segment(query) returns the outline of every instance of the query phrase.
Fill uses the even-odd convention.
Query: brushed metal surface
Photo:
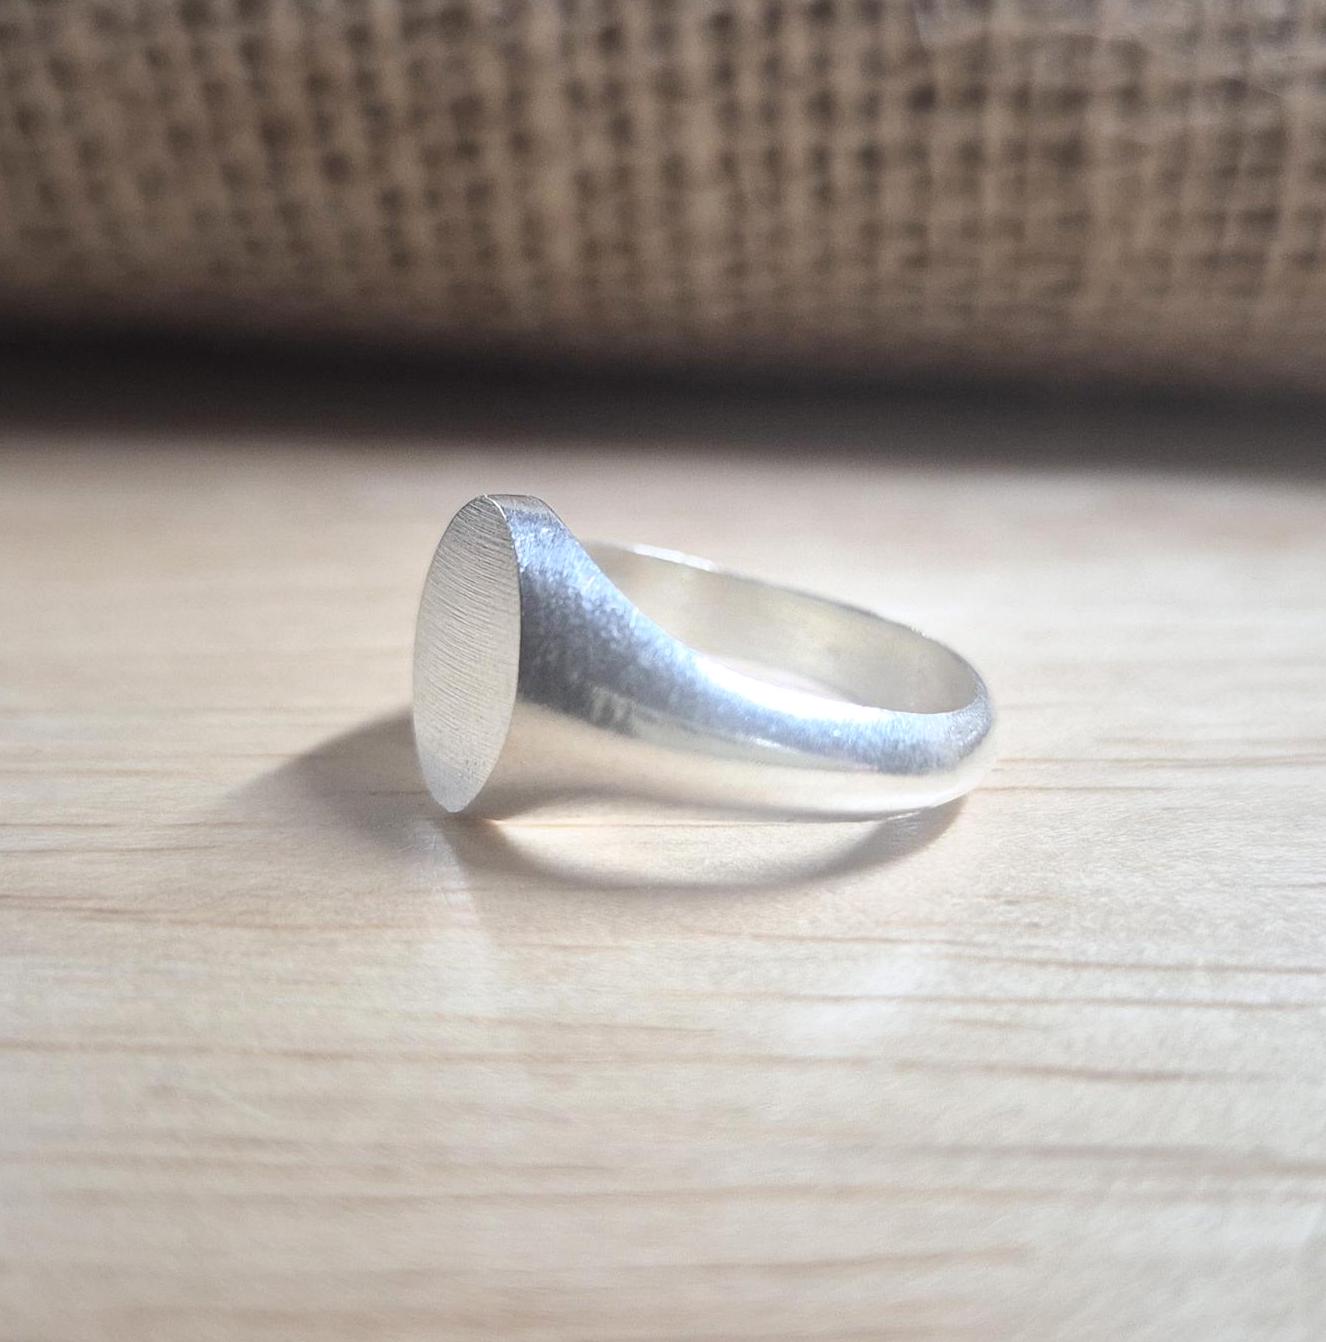
[[[460,510],[442,537],[425,582],[416,638],[414,721],[420,763],[431,794],[448,811],[498,816],[539,806],[606,796],[775,813],[860,816],[941,804],[969,790],[991,762],[993,710],[983,679],[960,656],[914,630],[855,607],[726,572],[699,559],[644,547],[582,546],[547,505],[529,496],[478,497]]]

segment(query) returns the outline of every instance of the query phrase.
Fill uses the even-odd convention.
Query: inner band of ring
[[[650,547],[591,541],[583,547],[605,575],[638,609],[679,642],[764,678],[769,674],[814,693],[826,694],[863,707],[915,714],[940,714],[961,710],[982,696],[985,688],[973,668],[953,650],[910,627],[844,603],[732,572],[686,555]]]

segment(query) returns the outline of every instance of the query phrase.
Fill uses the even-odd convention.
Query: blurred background
[[[0,16],[0,310],[10,325],[315,340],[467,358],[593,360],[634,367],[814,369],[872,379],[922,373],[1214,388],[1316,388],[1326,354],[1326,7],[1310,0],[109,0],[9,0]]]

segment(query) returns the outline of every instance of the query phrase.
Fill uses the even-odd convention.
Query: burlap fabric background
[[[498,0],[0,0],[0,315],[381,336],[476,348],[521,346],[642,357],[809,359],[887,369],[917,365],[1314,384],[1326,366],[1326,0]]]

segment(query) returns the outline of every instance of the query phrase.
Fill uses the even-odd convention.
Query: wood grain
[[[1319,479],[1113,466],[1045,469],[632,442],[336,443],[286,436],[156,445],[27,431],[0,461],[0,1336],[13,1340],[668,1339],[1315,1339],[1326,1331],[1326,496]],[[512,488],[543,494],[582,533],[669,545],[875,606],[951,640],[987,672],[1002,711],[1000,765],[963,807],[886,825],[681,824],[663,814],[495,827],[441,823],[421,790],[404,721],[413,615],[423,571],[445,519],[475,491]]]

